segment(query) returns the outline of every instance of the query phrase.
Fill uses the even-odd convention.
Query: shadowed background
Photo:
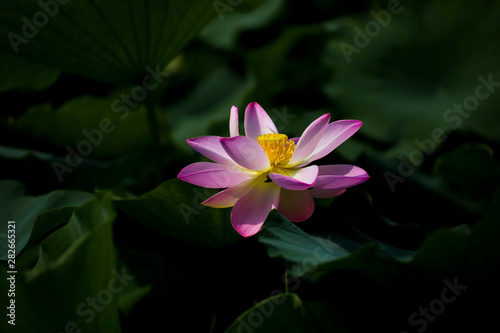
[[[177,325],[190,332],[358,332],[376,328],[389,332],[442,332],[479,331],[492,322],[495,312],[486,302],[499,296],[494,289],[498,282],[499,187],[500,23],[500,1],[316,1],[293,3],[281,0],[111,1],[3,0],[0,6],[0,93],[3,107],[0,116],[0,162],[3,170],[0,185],[0,246],[3,270],[7,272],[7,221],[16,220],[16,327],[1,320],[3,332],[129,332],[152,330],[159,324],[167,332]],[[305,223],[293,224],[273,212],[258,236],[243,240],[230,226],[230,209],[212,209],[199,204],[214,192],[175,180],[179,171],[189,163],[206,160],[187,145],[186,139],[204,135],[229,136],[229,109],[236,104],[242,122],[245,106],[255,100],[270,114],[280,132],[296,138],[317,117],[330,112],[332,120],[353,119],[364,121],[361,130],[317,164],[353,164],[365,169],[372,178],[337,198],[317,200],[314,215]],[[275,296],[285,290],[284,273],[287,266],[289,296]],[[1,293],[8,293],[8,280],[0,280]],[[4,310],[10,298],[0,301]]]

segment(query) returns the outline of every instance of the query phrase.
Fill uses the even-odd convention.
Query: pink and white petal
[[[328,125],[315,150],[313,152],[304,162],[308,163],[321,158],[327,155],[355,133],[357,132],[362,125],[362,122],[358,120],[340,120],[328,124]]]
[[[269,160],[263,148],[255,141],[247,137],[241,136],[235,136],[237,137],[221,138],[220,141],[222,146],[231,159],[239,165],[244,168],[258,172],[262,172],[268,170],[270,166]]]
[[[301,136],[298,141],[293,155],[291,159],[287,165],[287,167],[291,167],[303,164],[302,162],[313,153],[316,148],[326,129],[330,118],[330,114],[325,114],[314,121],[306,128]]]
[[[220,137],[216,136],[203,136],[186,140],[187,142],[194,150],[215,162],[226,165],[235,165],[235,163],[227,153],[222,146],[220,142]]]
[[[300,222],[306,220],[311,216],[314,211],[315,206],[313,198],[310,192],[306,190],[304,191],[294,191],[282,189],[280,195],[280,200],[278,208],[278,211],[286,217],[293,222]]]
[[[245,117],[244,121],[245,133],[246,137],[256,141],[258,136],[265,134],[278,133],[275,124],[263,108],[256,102],[251,102],[247,107],[245,111]]]
[[[330,198],[339,196],[344,193],[347,189],[319,189],[313,188],[308,190],[311,195],[315,198]]]
[[[234,229],[244,237],[249,237],[256,234],[261,228],[271,210],[278,207],[280,199],[280,188],[271,182],[266,183],[264,178],[260,177],[255,181],[250,189],[237,201],[232,210],[231,215],[231,219]]]
[[[249,190],[253,183],[253,180],[249,180],[219,192],[206,200],[202,203],[203,205],[215,208],[224,208],[233,207],[238,200]]]
[[[269,177],[274,183],[280,187],[285,189],[298,191],[307,189],[314,185],[318,175],[319,171],[318,166],[315,165],[299,169],[280,169],[280,173],[270,173]]]
[[[337,165],[325,165],[319,167],[319,173],[313,188],[320,189],[343,189],[357,185],[369,179],[369,175],[363,169],[353,165],[348,165],[341,164]]]
[[[182,169],[177,177],[182,180],[192,184],[208,188],[225,188],[234,186],[251,179],[255,178],[257,173],[247,172],[242,169],[216,163],[206,162],[198,162],[189,165]]]
[[[239,124],[238,109],[236,106],[232,106],[230,113],[230,120],[229,124],[230,134],[231,137],[238,136],[239,136]]]

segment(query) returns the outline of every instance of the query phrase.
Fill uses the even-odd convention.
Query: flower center
[[[288,141],[288,137],[283,134],[265,134],[258,136],[257,140],[261,147],[264,149],[272,167],[276,166],[280,164],[286,164],[291,158],[295,149],[295,143],[292,141]]]

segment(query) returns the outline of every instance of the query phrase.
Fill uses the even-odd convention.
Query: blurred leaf
[[[299,95],[301,96],[310,89],[313,89],[318,83],[318,77],[322,72],[321,66],[309,68],[310,62],[318,59],[324,43],[317,41],[317,37],[321,37],[324,32],[319,26],[311,25],[313,26],[302,26],[287,28],[277,39],[266,45],[254,50],[247,55],[247,64],[248,70],[255,80],[256,85],[252,95],[259,99],[260,102],[267,102],[272,97],[278,95],[284,91],[294,91],[295,95],[288,94],[288,100],[292,99],[297,100]],[[305,98],[309,107],[316,108],[317,106],[313,104],[316,100],[308,100]],[[305,47],[314,48],[313,52],[301,53]],[[301,57],[297,57],[298,54],[304,55]],[[307,68],[307,70],[302,70],[302,68]],[[308,42],[313,45],[306,44]]]
[[[134,287],[129,289],[125,291],[120,295],[119,302],[119,306],[120,310],[125,316],[129,315],[136,303],[150,293],[152,289],[152,285],[142,286],[138,286],[131,281],[130,285]]]
[[[112,225],[115,215],[112,205],[112,194],[108,192],[96,193],[96,198],[75,209],[68,223],[40,243],[40,258],[34,269],[16,273],[16,329],[25,332],[56,332],[81,329],[82,331],[103,332],[121,332],[118,314],[118,295],[133,277],[123,270],[115,268],[114,246],[112,236]],[[0,325],[7,326],[5,319]],[[2,278],[2,287],[7,288]],[[31,318],[24,321],[20,318]]]
[[[201,205],[202,202],[215,193],[214,191],[194,186],[176,179],[172,179],[162,184],[152,191],[137,198],[116,200],[115,203],[118,208],[141,223],[153,230],[195,246],[214,249],[224,247],[240,237],[232,227],[228,209],[215,209]]]
[[[262,26],[271,20],[278,12],[283,7],[284,0],[258,0],[250,1],[246,1],[240,2],[242,4],[231,8],[231,11],[227,6],[228,13],[225,15],[221,9],[218,19],[214,20],[201,31],[200,38],[217,47],[227,49],[234,48],[237,43],[237,38],[240,32],[246,30],[254,29]],[[250,5],[250,9],[255,9],[250,12],[243,12],[244,5]]]
[[[120,84],[134,84],[146,74],[146,66],[162,68],[179,53],[188,42],[207,24],[217,15],[210,0],[197,0],[188,2],[180,0],[156,0],[144,1],[134,0],[126,2],[116,0],[110,1],[101,1],[89,0],[65,2],[43,2],[32,0],[17,0],[15,1],[2,1],[0,8],[0,34],[5,37],[0,44],[0,51],[5,54],[13,54],[55,68],[94,79]]]
[[[467,243],[467,253],[465,265],[468,269],[472,277],[478,280],[486,280],[488,283],[500,277],[500,263],[498,259],[500,256],[500,250],[498,246],[498,235],[500,235],[500,186],[497,188],[489,207],[485,213],[484,218],[478,224],[474,225]]]
[[[55,157],[53,155],[37,151],[15,147],[11,147],[0,145],[0,157],[10,159],[18,159],[37,158],[41,160],[48,161],[46,160],[51,160]]]
[[[434,170],[436,174],[449,184],[452,189],[469,196],[478,197],[492,193],[500,182],[500,176],[497,172],[499,169],[499,163],[493,159],[493,150],[488,146],[484,144],[467,144],[451,151],[441,154],[437,159]]]
[[[0,82],[0,92],[14,90],[38,91],[49,87],[59,78],[60,71],[36,64],[34,64],[22,58],[7,54],[0,53],[0,76],[2,79]]]
[[[93,198],[92,194],[79,191],[54,191],[47,194],[35,197],[25,195],[23,184],[12,181],[1,181],[0,184],[1,221],[15,221],[16,251],[19,254],[26,245],[29,240],[33,241],[69,219],[74,209],[84,204]],[[1,226],[0,234],[6,239],[0,242],[1,255],[0,259],[7,260],[7,223],[3,222]]]
[[[463,255],[466,251],[467,239],[471,231],[469,225],[462,225],[454,228],[438,230],[430,235],[421,245],[416,252],[410,263],[413,267],[418,267],[420,271],[428,273],[432,275],[442,276],[455,275],[464,269]]]
[[[479,1],[474,3],[446,0],[446,1],[404,4],[401,14],[389,15],[382,27],[371,13],[348,19],[339,19],[338,23],[344,27],[343,33],[331,40],[326,57],[332,67],[333,81],[325,87],[325,92],[340,106],[345,118],[361,119],[364,123],[361,132],[379,141],[394,144],[404,142],[413,145],[415,140],[433,139],[433,130],[442,130],[444,134],[457,129],[472,129],[491,139],[499,140],[498,131],[493,128],[499,119],[496,111],[500,96],[498,92],[489,93],[484,86],[480,92],[489,96],[479,101],[477,110],[469,112],[464,109],[461,114],[455,106],[470,103],[477,93],[477,87],[482,84],[481,77],[487,81],[490,76],[495,83],[500,80],[500,68],[495,58],[499,51],[498,32],[497,18],[493,13],[500,9],[498,2]],[[377,33],[364,31],[378,26]],[[410,151],[400,151],[406,155]],[[467,11],[462,10],[467,4]]]
[[[291,267],[290,272],[292,276],[300,277],[310,270],[314,270],[316,266],[329,261],[349,256],[353,252],[357,250],[366,244],[375,243],[376,241],[360,232],[354,225],[346,225],[346,228],[338,233],[330,234],[325,237],[314,236],[306,233],[283,216],[273,210],[259,235],[259,241],[265,244],[269,257],[282,257],[288,262]],[[414,253],[411,251],[401,250],[377,241],[381,252],[399,259],[407,259]]]
[[[38,194],[51,191],[55,188],[61,188],[70,189],[75,188],[85,191],[93,192],[97,188],[107,188],[119,193],[139,184],[147,190],[151,188],[147,181],[156,170],[151,166],[155,156],[145,149],[140,148],[133,151],[123,152],[127,155],[111,159],[102,160],[99,154],[86,156],[81,160],[64,148],[51,148],[52,153],[47,153],[36,150],[12,147],[0,146],[0,162],[4,167],[4,172],[12,179],[26,184],[29,190]],[[37,170],[36,174],[25,171],[30,169]],[[78,153],[74,144],[70,150],[74,149]]]
[[[266,110],[275,124],[278,130],[278,132],[286,134],[289,138],[296,137],[300,137],[309,124],[324,114],[328,113],[328,110],[324,109],[311,111],[302,113],[297,110],[292,110],[285,106],[282,109],[278,108],[274,108],[270,110]]]
[[[238,105],[238,101],[242,101],[244,95],[249,91],[250,87],[249,82],[243,80],[234,74],[225,67],[220,67],[204,80],[200,82],[186,98],[181,102],[169,108],[167,117],[171,125],[174,139],[179,147],[191,152],[193,150],[186,144],[186,139],[199,136],[208,135],[209,126],[222,121],[226,122],[226,133],[215,133],[215,135],[224,136],[229,136],[229,115],[231,106],[235,105],[239,106],[241,118],[243,114],[242,109],[247,106]]]
[[[225,332],[227,333],[238,332],[288,332],[292,333],[313,332],[346,332],[335,325],[332,321],[331,314],[325,312],[319,303],[310,303],[304,302],[294,293],[288,294],[279,294],[265,299],[246,311],[240,316],[236,320]]]
[[[78,155],[91,158],[99,155],[109,157],[120,157],[129,152],[148,143],[150,139],[145,107],[136,103],[131,105],[137,107],[134,109],[126,106],[119,97],[115,99],[113,95],[107,98],[99,98],[87,96],[82,96],[67,102],[54,111],[50,106],[44,105],[35,106],[17,120],[15,127],[38,138],[43,138],[65,149],[61,149],[61,155],[66,155],[70,153],[65,146],[69,146]]]

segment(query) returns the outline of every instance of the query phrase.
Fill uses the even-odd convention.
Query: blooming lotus
[[[310,163],[327,155],[357,131],[363,123],[357,120],[341,120],[329,123],[330,114],[325,114],[314,121],[305,129],[300,138],[289,139],[285,134],[278,133],[276,126],[262,107],[256,103],[251,103],[246,107],[244,123],[245,136],[240,136],[239,131],[238,109],[234,106],[231,108],[229,125],[230,137],[204,136],[186,140],[190,147],[214,162],[199,162],[188,165],[178,175],[179,179],[202,187],[224,189],[206,200],[201,204],[216,208],[225,208],[232,207],[231,222],[236,231],[246,238],[256,234],[261,228],[271,210],[276,209],[291,221],[298,222],[308,219],[314,211],[314,197],[319,198],[335,197],[345,192],[346,188],[362,183],[370,177],[363,169],[356,166],[342,164],[317,166]]]

